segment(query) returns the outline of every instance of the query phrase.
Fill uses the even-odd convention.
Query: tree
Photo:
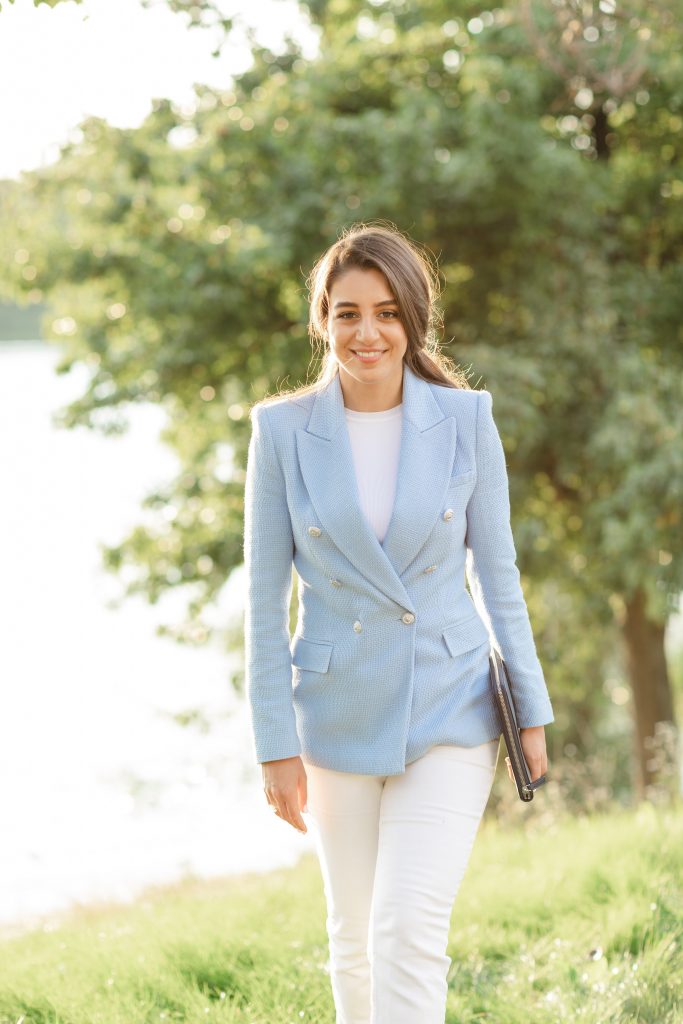
[[[560,0],[551,9],[513,2],[481,14],[469,3],[366,4],[358,0],[311,0],[306,5],[320,32],[320,55],[307,61],[292,39],[281,55],[254,44],[254,65],[223,92],[198,87],[196,110],[188,115],[160,99],[140,129],[124,131],[90,117],[55,167],[28,175],[14,244],[27,250],[35,273],[29,284],[17,273],[13,287],[51,298],[68,352],[61,369],[83,359],[94,369],[88,390],[65,411],[64,423],[120,430],[120,411],[128,401],[159,401],[170,414],[166,436],[183,462],[178,478],[146,503],[157,516],[107,553],[111,568],[138,567],[129,589],[156,599],[167,587],[191,588],[190,621],[173,632],[186,639],[206,636],[199,614],[241,560],[242,491],[249,404],[277,382],[302,380],[307,365],[305,270],[350,220],[386,218],[428,245],[441,262],[446,347],[491,390],[508,457],[520,566],[535,586],[532,601],[543,623],[539,647],[563,683],[563,728],[589,746],[595,710],[606,702],[601,687],[606,639],[619,628],[635,704],[637,785],[641,796],[659,780],[647,747],[657,722],[674,722],[675,714],[662,643],[664,627],[683,585],[681,344],[680,79],[680,28],[667,6],[631,1],[627,17],[580,13]],[[574,639],[590,628],[595,641],[581,647]],[[542,609],[541,596],[556,595],[557,608]],[[234,444],[235,466],[226,457],[226,443]]]

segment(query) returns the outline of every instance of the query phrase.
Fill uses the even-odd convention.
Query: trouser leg
[[[327,907],[326,927],[329,940],[331,983],[336,1011],[336,1024],[371,1024],[371,984],[368,954],[368,931],[377,851],[379,806],[385,776],[373,776],[329,770],[310,764],[302,758],[307,776],[307,797],[309,821],[312,825],[322,874]]]
[[[447,973],[452,959],[446,954],[453,905],[493,783],[499,744],[497,740],[471,748],[447,745],[433,747],[422,757],[408,765],[404,774],[388,776],[381,792],[378,845],[369,936],[372,1024],[444,1024],[447,992]]]

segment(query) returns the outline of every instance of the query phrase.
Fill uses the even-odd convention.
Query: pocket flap
[[[465,619],[447,626],[443,631],[443,637],[450,653],[453,657],[459,654],[472,649],[490,640],[487,628],[477,613]]]
[[[294,639],[291,651],[292,659],[292,665],[305,669],[323,673],[328,671],[333,644],[321,641],[313,641],[297,635]]]
[[[456,488],[471,483],[476,477],[476,470],[472,470],[451,476],[449,481],[448,488]]]

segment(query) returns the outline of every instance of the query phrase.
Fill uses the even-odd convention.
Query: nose
[[[362,341],[366,340],[373,341],[379,337],[379,332],[376,324],[373,318],[374,314],[370,314],[366,317],[362,316],[359,321],[356,333],[357,340]]]

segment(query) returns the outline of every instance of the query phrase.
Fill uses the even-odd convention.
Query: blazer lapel
[[[418,554],[439,516],[452,471],[456,447],[456,418],[446,416],[436,400],[428,383],[404,366],[403,425],[396,494],[392,516],[382,546],[383,550],[398,574],[402,574]]]
[[[335,376],[327,387],[316,395],[307,427],[296,431],[298,457],[304,482],[322,525],[345,557],[381,591],[407,609],[413,610],[412,602],[400,578],[424,544],[440,511],[452,469],[456,440],[456,420],[444,415],[427,382],[417,376],[403,364],[402,429],[396,494],[392,515],[384,542],[380,543],[361,509],[339,375]]]

